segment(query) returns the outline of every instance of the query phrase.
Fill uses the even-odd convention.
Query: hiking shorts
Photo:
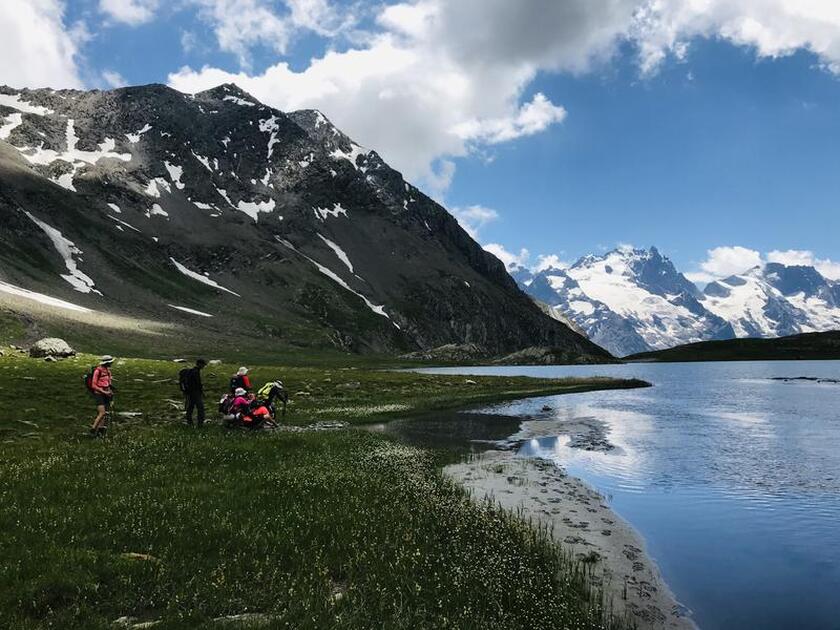
[[[93,395],[97,406],[104,406],[107,412],[110,409],[112,397],[108,395],[104,394],[94,393]]]

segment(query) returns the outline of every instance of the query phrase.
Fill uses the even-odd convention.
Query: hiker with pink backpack
[[[85,386],[94,398],[96,403],[97,414],[93,421],[90,431],[91,436],[95,438],[104,438],[106,434],[114,393],[113,377],[110,369],[114,361],[113,356],[106,355],[101,358],[99,365],[93,368],[84,377]]]

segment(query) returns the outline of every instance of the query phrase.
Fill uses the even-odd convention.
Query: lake
[[[798,361],[574,366],[441,368],[422,371],[439,373],[525,375],[545,377],[602,375],[641,378],[654,384],[653,388],[597,392],[533,399],[495,406],[485,411],[506,416],[542,416],[543,405],[552,407],[551,416],[559,419],[596,418],[608,423],[608,440],[616,447],[610,452],[589,452],[567,446],[568,437],[533,440],[522,447],[521,454],[549,458],[606,495],[612,508],[640,532],[668,584],[702,629],[840,628],[840,383],[811,380],[773,380],[783,378],[840,379],[840,361]]]

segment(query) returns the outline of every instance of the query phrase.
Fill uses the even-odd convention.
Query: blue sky
[[[315,0],[7,0],[0,9],[0,27],[19,35],[18,53],[0,64],[0,84],[103,87],[160,82],[190,92],[230,79],[269,104],[285,109],[317,107],[359,142],[378,151],[409,178],[450,208],[475,237],[507,262],[567,261],[623,243],[659,247],[698,282],[742,270],[762,260],[815,263],[828,275],[840,277],[840,119],[840,10],[817,0],[768,0],[758,11],[750,0],[710,0],[702,11],[687,0],[522,0],[423,0],[385,3]]]

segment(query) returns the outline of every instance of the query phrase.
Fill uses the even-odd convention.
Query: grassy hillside
[[[625,357],[624,361],[648,361],[671,362],[698,361],[769,360],[817,360],[840,359],[840,330],[820,333],[809,333],[785,337],[768,339],[759,339],[751,338],[701,342],[679,346],[665,350],[635,354]]]
[[[80,379],[92,355],[50,364],[6,350],[0,361],[0,505],[0,627],[111,628],[118,618],[160,622],[156,628],[221,627],[220,618],[247,614],[260,627],[329,628],[596,628],[616,626],[585,576],[592,567],[571,560],[542,533],[489,504],[477,505],[438,471],[451,454],[401,445],[379,434],[349,428],[327,431],[303,430],[316,420],[362,424],[429,409],[469,405],[501,399],[598,388],[639,386],[634,381],[570,380],[436,376],[347,368],[293,368],[265,365],[253,368],[254,381],[283,377],[293,395],[285,431],[253,433],[224,429],[216,424],[197,430],[181,426],[175,378],[180,365],[168,361],[120,359],[113,369],[118,386],[117,417],[107,439],[93,441],[83,435],[94,410]],[[208,367],[205,378],[208,391],[219,394],[235,364]],[[245,627],[240,619],[223,627]]]

